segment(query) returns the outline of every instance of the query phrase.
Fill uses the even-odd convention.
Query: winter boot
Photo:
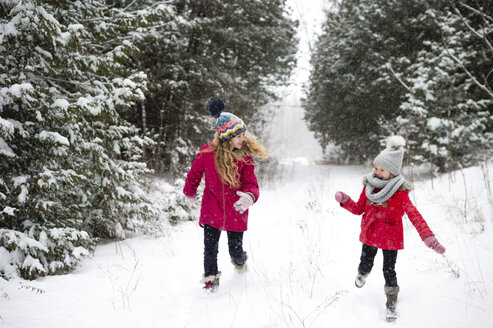
[[[386,296],[387,296],[386,309],[387,307],[386,314],[386,321],[388,322],[392,322],[396,320],[398,316],[398,314],[396,309],[397,299],[398,301],[399,286],[394,287],[386,286],[384,288]]]
[[[206,277],[204,275],[204,277],[201,281],[201,283],[204,283],[204,289],[210,292],[213,292],[218,288],[219,284],[219,279],[221,275],[221,272],[219,272],[215,275],[210,275]]]
[[[246,252],[243,252],[244,255],[243,260],[237,260],[233,258],[231,258],[231,261],[237,271],[242,272],[246,271],[247,267],[246,260],[247,262],[248,257]]]
[[[356,287],[361,288],[365,285],[366,280],[368,276],[368,274],[363,274],[359,272],[359,269],[357,275],[355,279],[355,283]]]

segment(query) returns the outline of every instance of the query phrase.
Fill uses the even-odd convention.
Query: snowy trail
[[[366,168],[359,166],[324,166],[295,162],[283,165],[283,179],[262,190],[261,198],[251,211],[250,224],[244,240],[245,250],[249,253],[248,272],[237,273],[229,261],[225,234],[220,241],[219,265],[222,275],[220,289],[212,296],[201,290],[199,282],[202,271],[202,230],[194,221],[169,228],[169,236],[154,239],[143,237],[98,246],[95,257],[72,274],[44,278],[33,281],[11,281],[1,286],[7,296],[0,297],[0,327],[311,327],[360,327],[363,321],[367,327],[387,327],[384,317],[384,282],[381,271],[382,259],[379,252],[373,271],[363,289],[356,289],[353,282],[361,246],[358,240],[360,219],[342,210],[332,198],[335,190],[343,189],[354,198],[358,197]],[[447,248],[447,257],[460,269],[458,279],[444,258],[426,248],[409,222],[405,224],[405,250],[398,253],[397,271],[401,291],[399,305],[400,316],[394,327],[491,327],[493,320],[493,275],[491,209],[485,199],[484,188],[470,186],[471,213],[491,215],[481,225],[472,214],[467,217],[468,224],[461,223],[464,219],[460,211],[462,182],[457,178],[455,182],[443,177],[434,181],[435,189],[431,189],[429,181],[417,182],[414,200],[434,231]],[[464,170],[470,181],[481,181],[480,169]],[[485,232],[476,233],[482,226]]]
[[[333,200],[335,190],[343,190],[356,200],[362,189],[361,179],[370,169],[362,166],[327,166],[315,164],[321,154],[310,134],[301,123],[302,113],[299,107],[283,106],[275,121],[292,128],[277,131],[270,150],[280,161],[276,177],[263,181],[259,200],[250,210],[249,228],[244,237],[244,248],[249,253],[248,272],[237,273],[229,260],[225,233],[220,237],[219,268],[222,272],[220,287],[216,293],[209,294],[201,289],[203,233],[197,222],[189,222],[168,228],[165,236],[159,238],[139,237],[98,246],[94,258],[85,262],[79,269],[69,275],[46,277],[32,281],[14,280],[7,282],[0,280],[0,327],[74,328],[83,327],[182,327],[193,328],[358,327],[389,327],[384,320],[385,302],[381,252],[377,255],[374,268],[363,289],[354,287],[354,278],[359,260],[361,244],[358,240],[360,219],[344,210]],[[429,181],[416,182],[411,197],[440,241],[448,248],[445,258],[426,248],[411,224],[405,217],[405,250],[399,252],[396,269],[401,290],[398,307],[400,315],[394,327],[431,327],[435,328],[466,327],[488,328],[493,326],[493,232],[492,227],[493,205],[489,203],[481,168],[465,169],[467,196],[461,174],[445,175],[433,181],[434,189]]]

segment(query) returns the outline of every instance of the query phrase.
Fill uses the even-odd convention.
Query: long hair
[[[206,148],[203,152],[208,152],[215,151],[215,164],[222,181],[230,185],[231,187],[236,188],[240,187],[238,168],[235,161],[241,161],[253,166],[253,162],[247,162],[245,156],[257,157],[261,159],[265,159],[270,155],[266,148],[258,140],[255,136],[247,131],[245,134],[245,139],[242,146],[242,149],[234,149],[234,147],[230,140],[221,143],[216,132],[214,138],[210,143],[211,147]]]

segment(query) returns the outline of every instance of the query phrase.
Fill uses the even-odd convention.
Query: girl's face
[[[378,178],[382,180],[389,180],[391,177],[391,173],[380,165],[375,165],[374,168],[374,172],[377,177]]]
[[[241,149],[244,141],[245,139],[245,134],[243,131],[242,133],[238,135],[231,139],[231,142],[234,148]]]

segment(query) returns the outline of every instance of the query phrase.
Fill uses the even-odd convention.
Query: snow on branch
[[[455,12],[470,31],[479,38],[484,40],[489,49],[489,50],[493,52],[493,46],[490,41],[487,37],[487,34],[485,29],[485,25],[487,25],[491,31],[492,27],[486,19],[487,18],[488,18],[493,21],[493,18],[484,15],[483,11],[480,8],[478,9],[473,8],[461,2],[459,2],[461,6],[468,9],[477,14],[481,17],[484,24],[482,27],[482,34],[478,33],[465,19],[461,13],[455,6],[452,1],[452,6]]]
[[[445,49],[450,57],[458,64],[473,82],[475,84],[482,90],[492,99],[493,99],[493,90],[487,86],[480,83],[471,73],[465,66],[460,59],[453,55],[450,51],[443,35],[443,33],[441,33],[442,42],[443,42]]]

